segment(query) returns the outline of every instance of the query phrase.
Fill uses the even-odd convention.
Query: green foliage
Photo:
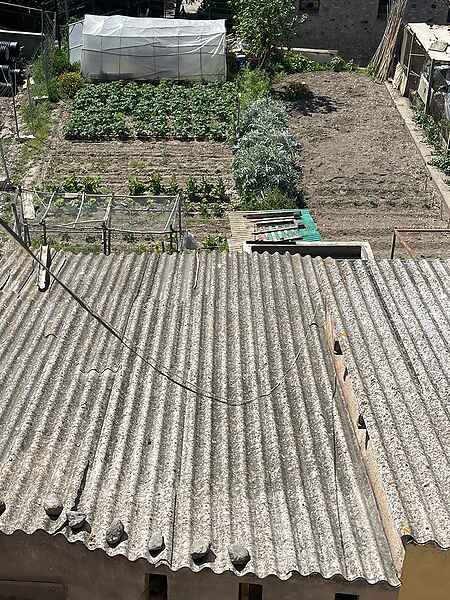
[[[85,82],[83,76],[78,72],[67,72],[59,75],[57,79],[58,85],[58,92],[60,97],[73,99],[81,88],[84,86]]]
[[[261,69],[252,69],[246,66],[239,74],[237,78],[240,108],[245,109],[252,103],[269,95],[271,86],[271,80],[267,73]]]
[[[53,103],[57,103],[60,99],[59,87],[57,78],[53,78],[48,81],[47,90],[48,100]]]
[[[35,103],[31,105],[27,103],[22,104],[21,112],[25,123],[29,129],[37,138],[42,140],[47,138],[50,128],[50,116],[51,112],[49,103],[47,102]]]
[[[73,139],[93,140],[128,137],[152,138],[199,139],[224,140],[234,135],[236,109],[237,105],[237,87],[235,83],[182,85],[163,81],[157,85],[116,82],[85,86],[77,92],[74,100],[72,116],[65,129],[66,137]]]
[[[131,196],[140,196],[144,195],[148,191],[148,187],[145,182],[134,177],[129,177],[128,184],[129,192]]]
[[[327,63],[320,63],[310,59],[303,55],[292,50],[282,51],[278,50],[272,54],[271,60],[268,66],[268,70],[273,73],[279,75],[312,72],[331,71],[335,72],[350,71],[356,70],[356,67],[352,61],[347,62],[339,56],[335,56]]]
[[[101,177],[94,177],[88,176],[78,177],[74,175],[66,177],[62,182],[51,182],[47,185],[46,190],[52,192],[54,191],[68,193],[75,193],[84,192],[87,194],[97,194],[102,192],[102,181]]]
[[[131,132],[123,113],[116,112],[109,106],[98,106],[99,105],[81,110],[75,110],[72,114],[71,118],[64,128],[64,132],[67,139],[91,140],[114,139],[123,139],[129,137]]]
[[[288,131],[288,119],[286,110],[282,104],[270,99],[255,102],[243,115],[240,130],[241,136],[236,147],[232,168],[235,184],[242,198],[247,201],[253,197],[257,197],[269,190],[278,190],[293,197],[297,195],[298,170],[296,166],[296,156],[298,145],[295,139]]]
[[[297,208],[298,203],[296,199],[279,189],[273,189],[256,195],[249,195],[248,197],[244,197],[241,201],[241,210],[283,210]]]
[[[202,243],[203,249],[210,250],[228,251],[228,241],[226,237],[221,234],[209,234]]]
[[[63,73],[72,71],[77,69],[77,67],[71,65],[69,58],[69,51],[67,47],[58,48],[53,51],[49,58],[49,62],[51,63],[51,72],[52,76],[57,76]]]
[[[446,176],[450,176],[450,152],[444,150],[442,144],[441,128],[443,124],[438,122],[430,115],[425,114],[423,109],[417,109],[414,113],[414,117],[416,122],[423,130],[427,141],[434,149],[433,157],[430,163],[445,173]]]
[[[57,102],[60,98],[59,76],[65,73],[76,73],[79,69],[79,64],[71,65],[69,59],[69,53],[67,48],[56,49],[48,48],[44,55],[39,53],[32,64],[31,71],[34,83],[33,90],[34,95],[48,95],[51,102]]]
[[[280,102],[269,97],[252,103],[242,114],[238,128],[238,132],[241,137],[254,130],[263,130],[264,133],[267,129],[275,128],[286,132],[288,128],[288,117],[285,106]]]
[[[297,52],[290,50],[287,51],[278,51],[273,54],[269,67],[272,72],[279,74],[289,74],[324,71],[328,70],[327,64],[322,64],[312,60]]]
[[[151,176],[149,184],[149,189],[151,193],[155,195],[159,195],[164,193],[164,187],[162,183],[162,178],[161,174],[157,171],[156,171],[151,174]]]
[[[270,56],[276,47],[287,43],[289,35],[295,32],[295,28],[298,22],[297,3],[290,0],[247,0],[233,0],[236,16],[236,34],[244,41],[250,52],[256,59],[262,65]]]
[[[162,194],[171,195],[181,194],[183,198],[184,208],[187,212],[199,212],[205,216],[213,215],[218,216],[223,215],[230,203],[230,199],[227,194],[223,179],[220,177],[213,181],[206,180],[204,177],[197,179],[189,177],[184,188],[180,186],[174,175],[166,184],[162,179],[161,175],[157,170],[150,175],[150,180],[145,181],[130,177],[128,181],[129,191],[130,195],[135,196],[148,194],[151,195],[158,195]]]

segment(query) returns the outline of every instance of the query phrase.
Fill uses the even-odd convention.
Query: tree
[[[297,24],[299,22],[295,0],[233,0],[236,20],[235,31],[247,47],[249,51],[257,60],[262,65],[277,46],[286,45],[294,31]]]

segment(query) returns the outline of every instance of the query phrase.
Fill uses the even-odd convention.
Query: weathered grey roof
[[[375,502],[343,402],[335,388],[334,370],[325,345],[320,312],[322,290],[317,286],[317,276],[326,277],[324,263],[292,257],[210,253],[196,258],[193,254],[153,256],[56,256],[51,268],[153,361],[174,375],[233,403],[254,400],[244,406],[232,407],[186,391],[156,373],[116,341],[54,283],[46,293],[39,293],[29,257],[15,253],[0,264],[0,460],[0,496],[6,501],[6,510],[0,518],[0,530],[9,533],[19,529],[29,533],[41,528],[52,533],[60,529],[70,541],[81,540],[89,547],[178,568],[233,570],[227,547],[237,541],[249,549],[250,561],[242,572],[288,578],[293,572],[386,582],[399,584]],[[44,513],[43,500],[53,490],[62,498],[66,510],[76,507],[87,514],[88,530],[73,534],[66,526],[64,516],[53,522]],[[105,543],[106,529],[116,517],[124,522],[126,537],[115,549]],[[194,564],[190,554],[198,539],[211,541],[214,556],[204,564]],[[162,532],[166,548],[156,558],[149,554],[148,543],[153,531]],[[332,265],[329,270],[337,275],[339,267]]]
[[[370,442],[380,468],[383,482],[398,532],[420,543],[434,542],[444,548],[450,547],[450,279],[450,262],[446,260],[422,260],[413,261],[327,262],[326,266],[316,263],[310,270],[309,286],[320,285],[333,300],[333,311],[338,324],[338,332],[356,393],[370,437]]]

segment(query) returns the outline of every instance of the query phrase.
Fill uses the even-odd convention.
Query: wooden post
[[[397,236],[395,228],[393,233],[392,240],[390,257],[392,259],[394,258],[396,242],[396,238]]]
[[[432,58],[431,62],[430,77],[427,93],[425,105],[425,114],[428,114],[431,98],[432,88],[434,69],[435,62]]]

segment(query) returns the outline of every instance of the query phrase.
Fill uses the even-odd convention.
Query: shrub
[[[53,78],[48,81],[47,90],[47,92],[48,98],[50,102],[55,103],[59,101],[60,99],[59,87],[58,80],[57,78]]]
[[[241,136],[236,146],[232,168],[235,184],[241,196],[245,199],[258,195],[267,190],[277,190],[295,197],[298,178],[298,170],[296,166],[296,156],[298,145],[295,139],[288,131],[288,118],[286,110],[283,104],[271,99],[265,99],[253,103],[243,115],[239,130]]]
[[[129,192],[131,196],[140,196],[145,194],[148,190],[148,186],[143,181],[138,179],[134,177],[129,177],[128,184]]]
[[[84,192],[87,194],[96,194],[102,192],[102,181],[101,177],[91,177],[93,176],[78,177],[74,175],[66,177],[62,182],[51,182],[46,186],[46,190],[51,192],[56,191],[68,193],[75,193]]]
[[[247,67],[240,72],[237,80],[240,106],[241,110],[246,109],[251,104],[257,100],[267,97],[270,91],[271,83],[270,79],[266,72],[261,69],[252,69]]]
[[[50,57],[50,62],[52,66],[52,75],[57,76],[65,72],[71,72],[74,68],[71,64],[69,58],[69,53],[68,48],[58,48],[53,51]]]
[[[290,35],[295,33],[296,26],[299,22],[297,4],[291,0],[249,0],[232,0],[235,9],[236,21],[236,34],[244,41],[250,52],[257,60],[261,64],[268,59],[277,46],[285,44]]]
[[[244,135],[249,131],[252,130],[264,131],[273,128],[281,130],[287,130],[288,126],[288,116],[284,105],[280,102],[272,99],[268,98],[257,101],[250,105],[246,111],[242,114],[238,129],[240,137]]]
[[[211,250],[228,251],[228,241],[224,235],[218,234],[209,234],[202,243],[203,249]]]
[[[58,89],[60,97],[73,99],[85,83],[81,73],[77,72],[67,72],[69,73],[64,73],[58,76]]]
[[[296,199],[279,189],[271,189],[273,190],[263,191],[258,194],[244,197],[241,202],[241,210],[285,210],[299,207]]]
[[[285,145],[279,137],[266,138],[261,136],[258,143],[251,144],[243,143],[237,149],[233,163],[233,174],[237,188],[244,196],[269,189],[278,188],[287,192],[294,192],[298,176],[292,153],[286,149]]]

